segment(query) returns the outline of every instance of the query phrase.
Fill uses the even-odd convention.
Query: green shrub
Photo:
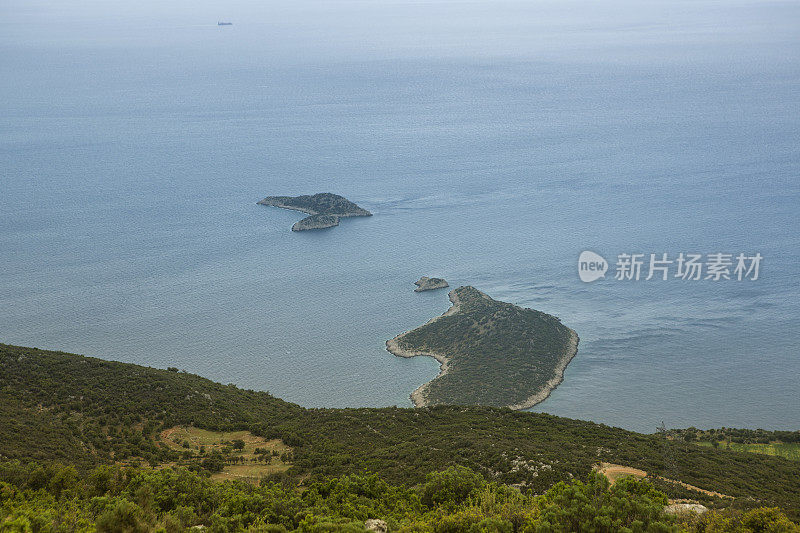
[[[126,500],[122,500],[111,509],[100,516],[97,521],[97,529],[98,533],[150,533],[151,527],[143,510],[136,504]]]
[[[455,466],[443,471],[428,474],[421,491],[421,497],[422,503],[430,507],[439,506],[453,506],[464,502],[471,495],[485,486],[486,482],[482,476],[463,466]]]
[[[678,531],[664,511],[666,500],[665,494],[656,491],[648,481],[638,481],[632,478],[621,479],[614,487],[609,488],[609,482],[603,475],[591,473],[586,483],[575,481],[571,483],[560,482],[545,493],[538,501],[541,511],[541,517],[532,530],[538,532],[542,532],[649,533]]]

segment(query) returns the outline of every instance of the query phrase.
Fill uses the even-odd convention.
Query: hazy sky
[[[224,31],[237,32],[236,51],[267,59],[313,60],[334,56],[378,58],[468,56],[487,56],[610,61],[635,61],[661,57],[662,47],[683,47],[687,60],[701,61],[712,51],[704,48],[735,43],[746,45],[739,53],[773,61],[787,60],[798,52],[800,2],[713,1],[681,0],[657,1],[584,1],[566,0],[502,1],[319,1],[295,0],[282,2],[246,0],[227,1],[31,0],[4,0],[0,5],[0,43],[6,59],[20,46],[56,47],[55,52],[78,48],[151,47],[178,52],[197,45],[202,33],[187,35],[175,28],[211,26],[222,20],[235,23]]]

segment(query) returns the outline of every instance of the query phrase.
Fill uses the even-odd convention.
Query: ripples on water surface
[[[431,358],[398,359],[385,352],[383,341],[447,309],[446,292],[414,294],[412,282],[422,275],[444,276],[452,285],[472,284],[496,298],[555,314],[581,334],[581,347],[561,386],[536,409],[651,432],[663,419],[668,426],[800,427],[798,295],[799,44],[797,4],[774,2],[554,2],[263,2],[201,3],[57,2],[10,0],[2,5],[0,99],[0,337],[3,342],[64,350],[159,367],[177,366],[219,381],[260,389],[306,406],[410,405],[407,393],[436,374],[438,366]],[[760,252],[766,257],[761,281],[753,283],[580,283],[574,270],[577,254],[587,248],[612,257],[621,252]],[[297,234],[288,230],[299,214],[254,205],[264,195],[337,191],[375,213],[373,218],[347,220],[331,231]],[[232,20],[235,26],[218,28],[216,20]]]

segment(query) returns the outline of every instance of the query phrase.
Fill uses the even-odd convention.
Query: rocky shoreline
[[[446,374],[449,366],[449,361],[446,355],[431,352],[413,351],[406,350],[400,346],[398,341],[404,336],[409,333],[410,330],[400,334],[386,342],[386,350],[398,357],[410,358],[418,356],[428,356],[433,358],[440,363],[440,370],[436,377],[420,386],[410,394],[410,398],[415,407],[425,407],[427,404],[427,388],[432,381]],[[449,296],[452,306],[444,313],[429,320],[426,324],[429,324],[446,316],[450,316],[459,312],[459,300],[455,291],[451,291]]]
[[[570,329],[571,334],[570,345],[567,351],[560,360],[555,370],[555,376],[548,381],[543,389],[536,394],[529,397],[526,401],[519,404],[507,406],[511,409],[516,410],[521,410],[530,408],[542,402],[549,397],[553,390],[560,385],[563,381],[566,368],[571,361],[577,354],[579,341],[579,337],[575,331]]]
[[[339,216],[316,214],[304,218],[293,225],[291,229],[293,231],[302,231],[318,229],[323,229],[338,226],[339,224]]]
[[[297,211],[310,215],[318,214],[313,210],[301,207],[289,205],[277,199],[279,197],[267,197],[257,202],[257,205],[262,205],[276,207],[284,209]]]

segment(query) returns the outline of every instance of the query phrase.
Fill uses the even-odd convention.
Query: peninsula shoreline
[[[400,346],[398,341],[412,330],[417,328],[403,332],[391,339],[386,341],[386,350],[396,356],[406,358],[410,358],[420,356],[428,356],[433,358],[440,363],[440,368],[436,377],[421,385],[410,394],[410,398],[415,407],[425,407],[427,404],[427,389],[430,383],[436,379],[446,374],[449,368],[449,360],[447,356],[438,353],[406,350]],[[436,316],[427,321],[424,325],[437,321],[443,317],[452,315],[459,312],[459,298],[455,291],[451,291],[448,296],[452,304],[450,308],[441,315]]]

